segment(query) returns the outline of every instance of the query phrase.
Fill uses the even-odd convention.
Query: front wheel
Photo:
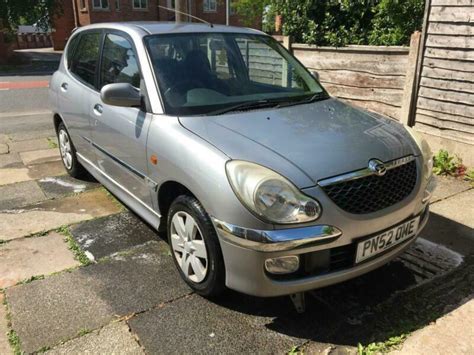
[[[176,198],[171,205],[168,215],[167,227],[169,244],[174,261],[184,281],[197,293],[203,296],[210,297],[218,296],[225,288],[225,269],[222,254],[217,236],[211,220],[198,200],[191,196],[183,195]]]

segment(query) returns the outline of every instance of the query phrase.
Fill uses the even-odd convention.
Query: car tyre
[[[70,136],[63,122],[58,125],[57,134],[59,149],[62,161],[64,166],[66,170],[69,175],[75,178],[82,178],[86,176],[87,172],[83,166],[80,163],[77,158],[76,150],[74,146]]]
[[[197,293],[203,296],[212,298],[220,295],[225,289],[225,268],[222,254],[218,238],[214,227],[208,215],[198,200],[192,196],[186,195],[181,195],[172,202],[168,215],[167,224],[167,230],[169,245],[174,262],[183,280]]]

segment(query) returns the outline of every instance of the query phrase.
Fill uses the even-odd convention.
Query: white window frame
[[[94,10],[109,10],[110,6],[110,0],[106,0],[107,2],[107,7],[103,7],[103,4],[104,0],[98,0],[100,3],[100,7],[95,6],[95,0],[92,0],[92,5]]]
[[[203,12],[217,12],[217,0],[204,0],[203,3]],[[212,5],[214,6],[211,6]]]
[[[132,0],[132,6],[133,10],[147,10],[148,8],[148,0],[138,0],[140,5],[141,6],[137,7],[135,5],[135,0]]]

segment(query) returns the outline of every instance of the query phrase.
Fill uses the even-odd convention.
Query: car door
[[[93,91],[89,96],[89,112],[92,122],[92,141],[96,151],[96,165],[105,173],[123,188],[140,200],[149,207],[152,207],[150,184],[148,177],[146,144],[148,130],[152,116],[144,107],[123,107],[108,105],[101,100],[99,92]],[[100,65],[98,73],[99,89],[108,84],[117,83],[128,83],[141,90],[142,94],[146,95],[140,71],[140,67],[132,39],[124,33],[119,31],[107,31],[104,35],[102,47]]]
[[[70,134],[74,145],[78,153],[91,161],[95,161],[95,155],[94,150],[89,142],[91,138],[91,122],[88,103],[90,93],[96,92],[96,73],[98,68],[99,58],[99,51],[101,42],[102,32],[94,30],[81,32],[72,38],[66,49],[66,67],[59,80],[60,89],[59,87],[58,103],[63,119]]]

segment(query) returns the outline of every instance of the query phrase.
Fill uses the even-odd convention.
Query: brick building
[[[53,43],[56,50],[64,48],[67,39],[74,28],[84,26],[93,23],[120,21],[175,21],[175,13],[158,7],[158,5],[170,8],[175,8],[175,0],[64,0],[63,5],[63,14],[59,17],[54,19],[54,27],[52,35]],[[209,22],[220,24],[226,24],[226,2],[221,0],[185,0],[181,2],[185,8],[180,10]],[[231,14],[229,19],[230,25],[241,26],[243,23],[239,16],[231,11]],[[261,20],[254,22],[252,27],[261,28]],[[184,21],[191,20],[185,17]]]

